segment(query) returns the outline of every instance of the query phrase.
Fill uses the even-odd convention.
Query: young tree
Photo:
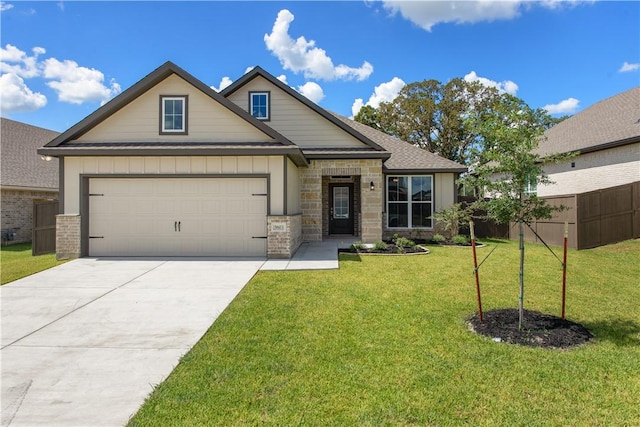
[[[568,156],[558,156],[542,158],[534,152],[549,125],[550,118],[544,110],[531,108],[519,98],[506,94],[502,94],[498,103],[467,118],[467,123],[483,142],[483,150],[475,152],[473,173],[460,180],[483,191],[475,207],[486,211],[488,217],[499,223],[517,222],[519,229],[520,267],[519,278],[520,289],[519,300],[519,328],[522,327],[524,304],[524,225],[538,219],[550,219],[554,212],[565,208],[551,206],[531,191],[532,187],[551,183],[543,168],[546,163],[566,160]]]

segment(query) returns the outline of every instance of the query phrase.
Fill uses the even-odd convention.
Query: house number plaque
[[[270,224],[271,232],[287,232],[287,223],[285,222],[274,222]]]

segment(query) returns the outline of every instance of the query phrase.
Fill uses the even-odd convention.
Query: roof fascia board
[[[439,168],[417,169],[387,169],[383,167],[383,174],[388,175],[420,175],[434,173],[461,173],[469,171],[467,168],[453,168],[449,169],[445,168]]]
[[[74,139],[87,132],[156,85],[173,74],[178,76],[210,97],[273,139],[286,145],[295,145],[288,139],[252,116],[183,69],[171,62],[168,61],[155,70],[76,124],[45,145],[49,147],[55,147],[69,140]]]
[[[385,160],[390,159],[391,153],[385,152],[371,152],[367,153],[338,153],[324,154],[304,153],[305,157],[310,160],[317,159],[380,159]]]
[[[114,156],[115,157],[130,156],[134,157],[163,156],[254,156],[285,155],[291,158],[297,166],[308,166],[308,163],[300,150],[293,147],[285,147],[279,148],[275,147],[255,149],[255,147],[240,149],[242,148],[227,148],[223,149],[207,148],[193,148],[189,149],[181,148],[111,148],[70,148],[67,146],[56,148],[49,148],[45,147],[38,149],[38,154],[59,157]]]
[[[358,131],[339,120],[322,108],[297,92],[260,67],[257,66],[219,93],[223,96],[228,97],[240,88],[254,79],[259,76],[264,78],[268,81],[323,117],[333,124],[365,144],[379,151],[386,151],[386,150]]]

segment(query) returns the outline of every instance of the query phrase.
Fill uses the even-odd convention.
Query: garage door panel
[[[90,183],[90,193],[100,193],[104,196],[90,198],[89,209],[89,235],[104,237],[104,239],[89,239],[89,255],[95,256],[266,256],[266,239],[253,239],[266,236],[267,197],[251,195],[266,193],[267,184],[265,178],[91,178]],[[181,223],[177,231],[177,221]]]

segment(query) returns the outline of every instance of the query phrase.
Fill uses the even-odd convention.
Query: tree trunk
[[[523,220],[518,220],[519,228],[519,239],[520,259],[519,282],[520,286],[519,305],[519,318],[518,329],[521,330],[522,329],[524,310],[523,306],[524,296],[524,251],[525,253],[524,244],[524,231]]]

